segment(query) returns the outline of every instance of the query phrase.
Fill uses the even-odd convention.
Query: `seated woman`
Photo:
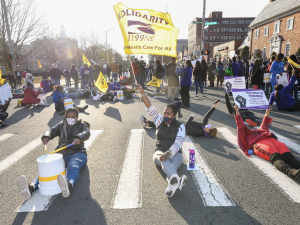
[[[245,125],[239,113],[239,106],[235,105],[236,114],[235,118],[237,126],[237,139],[239,146],[245,155],[249,156],[248,150],[253,149],[254,153],[259,157],[268,161],[272,162],[276,169],[284,173],[290,177],[294,180],[299,179],[300,175],[300,162],[293,155],[288,148],[284,143],[278,141],[275,135],[269,131],[268,125],[272,123],[273,120],[269,117],[271,106],[269,110],[266,110],[265,116],[261,125],[259,129],[255,129],[251,130]]]
[[[164,116],[161,116],[152,105],[145,93],[141,85],[136,84],[136,90],[140,92],[142,96],[143,101],[146,106],[149,115],[153,120],[157,128],[156,135],[156,147],[155,152],[153,156],[153,160],[156,165],[163,168],[162,169],[167,176],[168,187],[165,191],[165,193],[168,197],[172,197],[178,188],[181,190],[184,186],[187,179],[186,175],[179,177],[177,173],[177,169],[182,165],[183,161],[183,157],[181,151],[183,140],[185,136],[185,128],[184,124],[180,123],[176,118],[177,112],[180,118],[181,116],[180,109],[183,105],[179,102],[172,104],[167,105],[164,111]]]
[[[121,89],[121,88],[120,84],[116,82],[112,83],[111,82],[107,82],[108,87],[108,91],[116,91]]]
[[[34,89],[33,76],[31,73],[28,73],[27,72],[24,86],[25,86],[24,96],[23,100],[21,99],[18,100],[17,105],[18,106],[22,105],[26,105],[28,108],[32,106],[36,107],[40,100],[41,99],[37,98],[41,92],[41,90],[39,87],[37,93]]]
[[[206,114],[202,122],[200,123],[193,121],[195,116],[193,115],[189,116],[191,117],[186,121],[185,127],[186,131],[186,135],[197,136],[202,136],[209,137],[211,138],[216,136],[217,134],[217,129],[208,124],[208,120],[209,118],[215,110],[219,102],[214,104],[213,105],[213,106]],[[143,126],[143,127],[147,127],[156,128],[155,123],[151,121],[148,121],[142,114],[140,119]]]
[[[6,112],[10,103],[11,99],[10,97],[8,101],[7,102],[6,100],[4,105],[0,104],[0,127],[4,127],[7,125],[3,124],[4,119],[5,120],[6,120],[9,114]]]
[[[114,101],[118,100],[117,97],[110,93],[109,92],[105,94],[101,92],[97,91],[93,90],[95,91],[92,91],[92,96],[93,100],[98,101]]]
[[[272,105],[275,100],[276,104],[276,105],[279,110],[290,111],[299,111],[300,109],[300,102],[296,101],[295,100],[291,95],[290,93],[293,89],[296,78],[295,73],[296,75],[297,70],[293,70],[293,74],[288,85],[284,87],[282,84],[278,84],[274,86],[275,91],[271,93],[270,99],[269,101],[269,105]]]
[[[49,79],[48,80],[46,76],[43,76],[43,79],[40,84],[40,87],[43,88],[44,93],[45,92],[49,92],[50,91],[50,87],[51,81]]]
[[[64,91],[64,87],[60,85],[58,85],[55,87],[55,91],[53,93],[53,102],[55,102],[55,110],[59,112],[61,113],[59,114],[63,114],[65,113],[64,104],[64,99],[72,98],[76,98],[76,94],[68,94]],[[74,104],[72,105],[80,111],[78,112],[84,112],[88,107],[88,105],[84,106],[83,108],[79,107],[78,107]]]
[[[87,157],[86,150],[84,146],[84,141],[88,140],[90,136],[89,123],[83,121],[78,119],[79,111],[75,108],[69,108],[66,112],[63,120],[58,124],[42,135],[42,140],[43,144],[47,144],[51,140],[58,136],[59,137],[57,149],[58,149],[73,143],[74,145],[57,153],[58,154],[62,154],[65,162],[66,170],[67,174],[65,179],[63,175],[58,175],[57,180],[62,192],[62,196],[65,198],[69,197],[71,189],[73,188],[79,177],[79,173],[83,167],[87,164]],[[37,190],[39,182],[38,177],[31,183],[28,183],[26,177],[22,175],[18,178],[17,184],[19,189],[22,194],[24,200],[29,200],[33,192]]]

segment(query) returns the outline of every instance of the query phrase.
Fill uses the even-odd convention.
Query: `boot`
[[[300,169],[300,161],[296,159],[292,153],[290,152],[286,152],[282,154],[282,156],[285,162],[295,169]]]
[[[288,164],[284,161],[282,155],[278,153],[275,153],[270,156],[270,160],[275,167],[275,168],[284,173],[290,177],[294,180],[298,180],[300,176],[300,169],[298,170],[294,169]]]
[[[81,107],[75,106],[77,105],[73,104],[74,107],[78,109],[79,112],[85,112],[85,109]]]

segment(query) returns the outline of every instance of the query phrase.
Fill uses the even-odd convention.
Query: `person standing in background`
[[[221,88],[224,80],[224,70],[222,62],[218,62],[217,71],[218,71],[217,80],[217,87],[220,87]],[[220,82],[220,86],[219,85]]]
[[[70,73],[70,77],[73,79],[75,84],[75,88],[78,89],[78,72],[74,63],[71,67]]]
[[[247,90],[248,88],[249,73],[249,62],[245,56],[243,59],[244,66],[244,70],[243,74],[245,75],[246,87]]]
[[[239,76],[245,76],[244,71],[244,64],[240,58],[240,56],[238,56],[237,61],[240,67],[239,72]]]
[[[172,59],[172,63],[167,65],[166,68],[166,76],[168,84],[168,100],[171,100],[173,91],[174,88],[174,100],[179,100],[179,78],[175,71],[176,69],[176,58],[173,57]]]
[[[112,80],[116,79],[114,78],[118,79],[119,66],[116,62],[116,60],[113,60],[113,62],[110,66],[112,74]]]
[[[60,85],[60,79],[63,74],[63,76],[65,75],[58,67],[56,63],[54,63],[53,65],[52,63],[53,69],[52,67],[50,71],[47,76],[47,77],[51,76],[54,86],[59,85]]]
[[[208,66],[205,60],[206,59],[202,59],[201,64],[202,68],[201,73],[201,79],[203,83],[203,86],[206,87],[207,85],[207,76]]]
[[[272,88],[272,92],[274,92],[274,88],[276,84],[277,79],[277,75],[278,73],[281,77],[284,70],[284,65],[282,61],[284,57],[285,56],[281,53],[278,53],[275,60],[272,64],[270,71],[271,73],[271,77],[270,77]]]
[[[14,72],[16,80],[17,85],[21,85],[22,77],[21,73],[18,68],[14,71]]]
[[[193,72],[195,85],[196,87],[196,93],[195,97],[198,97],[198,84],[201,90],[201,92],[204,98],[205,96],[203,92],[202,82],[201,77],[202,67],[199,61],[196,61],[195,67]]]
[[[66,82],[66,87],[70,87],[71,86],[70,79],[71,78],[70,75],[70,70],[67,68],[66,67],[64,71]]]
[[[231,65],[233,72],[233,76],[239,76],[240,67],[238,63],[236,61],[236,57],[234,57],[233,56]]]
[[[16,79],[14,73],[13,75],[11,71],[9,71],[7,77],[11,86],[12,89],[15,89],[16,87]]]
[[[187,67],[181,69],[177,68],[176,71],[177,74],[181,77],[180,81],[181,91],[181,96],[182,102],[185,107],[190,108],[190,97],[189,90],[192,82],[191,81],[193,70],[193,65],[192,65],[190,60],[188,60],[185,62],[185,66]]]
[[[208,79],[210,82],[210,86],[208,87],[214,87],[214,82],[215,76],[213,72],[214,69],[215,71],[216,67],[216,62],[215,64],[214,59],[212,59],[211,64],[209,67],[209,72]]]

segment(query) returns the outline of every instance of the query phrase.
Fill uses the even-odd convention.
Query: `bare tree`
[[[48,26],[44,20],[42,16],[42,12],[38,12],[36,5],[36,0],[6,0],[6,5],[8,17],[12,38],[13,44],[14,54],[20,54],[22,49],[24,45],[28,44],[34,40],[39,37],[47,30]],[[4,65],[8,70],[10,62],[10,60],[6,58],[9,53],[7,42],[8,41],[5,23],[4,19],[3,10],[1,10],[0,13],[1,20],[0,21],[0,64]],[[28,60],[28,58],[33,50],[33,49],[28,47],[26,51],[22,54],[21,59],[19,62]]]

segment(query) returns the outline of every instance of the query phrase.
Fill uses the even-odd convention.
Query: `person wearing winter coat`
[[[243,58],[244,68],[244,72],[243,72],[245,76],[246,85],[246,89],[248,89],[249,72],[249,62],[246,57]]]
[[[41,90],[42,89],[38,88],[38,92],[37,93],[34,89],[26,88],[24,92],[24,97],[22,101],[21,100],[21,105],[27,105],[27,107],[29,107],[33,105],[35,106],[41,101],[39,100],[41,99],[37,98],[41,92]]]
[[[218,62],[217,71],[218,71],[217,80],[217,87],[221,87],[219,88],[221,88],[224,80],[224,70],[222,62]],[[220,86],[219,86],[219,82],[220,82]]]
[[[16,80],[17,80],[15,75],[10,71],[9,71],[7,75],[7,77],[11,86],[12,89],[15,89],[16,87]]]
[[[70,77],[74,80],[75,86],[75,88],[78,89],[78,81],[79,77],[78,76],[78,72],[74,63],[72,66],[71,64]]]
[[[199,84],[200,88],[202,94],[204,98],[205,96],[203,92],[202,82],[201,77],[202,67],[200,62],[198,61],[196,61],[195,67],[193,72],[195,85],[196,87],[196,93],[195,97],[198,97],[198,86]]]
[[[18,68],[14,71],[14,74],[16,79],[17,85],[21,85],[22,77],[22,75]]]
[[[47,75],[48,78],[50,75],[52,82],[53,80],[53,83],[56,87],[56,85],[60,85],[60,82],[61,76],[65,76],[65,75],[58,67],[56,63],[54,63],[53,65],[52,63],[53,69],[52,67],[50,71]]]
[[[192,82],[191,81],[193,69],[193,66],[190,60],[188,60],[185,62],[185,66],[187,67],[181,69],[177,68],[176,70],[176,74],[179,76],[180,76],[181,96],[181,98],[182,102],[185,107],[190,108],[190,97],[189,90]]]
[[[86,149],[83,142],[88,140],[90,136],[90,127],[89,123],[83,121],[78,118],[79,114],[78,110],[75,108],[69,108],[66,113],[62,121],[43,134],[41,140],[43,145],[47,145],[49,141],[59,136],[57,149],[64,147],[68,145],[73,144],[73,145],[55,154],[62,154],[63,159],[65,163],[66,169],[66,175],[60,173],[57,178],[57,182],[61,190],[62,196],[65,198],[69,197],[71,191],[74,186],[79,179],[80,171],[84,168],[87,163],[87,154]],[[22,175],[18,178],[17,185],[21,193],[24,200],[29,200],[34,192],[39,188],[39,180],[37,176],[34,181],[30,183],[27,180],[25,176]]]
[[[176,58],[173,57],[172,59],[172,63],[167,65],[166,70],[166,76],[168,83],[168,98],[169,100],[172,98],[173,90],[174,88],[174,100],[178,100],[179,94],[179,87],[180,89],[179,82],[179,78],[175,71],[176,71]]]
[[[204,87],[208,86],[207,85],[207,78],[208,66],[205,60],[206,59],[202,59],[201,64],[202,68],[201,73],[201,79]]]
[[[295,75],[297,71],[295,70],[293,70],[293,74],[288,85],[286,86],[281,85],[283,84],[279,84],[275,85],[275,92],[273,92],[270,96],[269,105],[272,105],[275,100],[276,104],[276,105],[279,110],[290,111],[300,111],[300,103],[299,101],[294,99],[290,94],[291,90],[292,90],[296,79],[296,75]]]
[[[64,73],[66,83],[66,87],[70,87],[71,86],[70,79],[71,78],[70,75],[70,70],[67,68],[65,68]]]
[[[261,86],[263,82],[263,71],[261,67],[261,65],[258,59],[255,59],[254,65],[251,72],[251,84],[253,85],[253,89],[259,90],[259,86]]]
[[[186,130],[186,135],[197,136],[204,136],[210,138],[216,137],[217,133],[217,129],[212,126],[213,125],[208,124],[208,120],[215,110],[219,102],[218,103],[214,103],[212,108],[206,113],[202,122],[195,122],[194,119],[195,115],[191,115],[185,124]]]
[[[290,177],[294,180],[299,180],[300,176],[300,161],[297,160],[284,143],[280,142],[274,134],[270,132],[268,126],[272,123],[273,119],[269,117],[271,108],[266,111],[263,121],[261,125],[258,129],[253,129],[251,130],[245,125],[243,120],[239,113],[239,106],[235,105],[236,114],[235,118],[237,126],[237,138],[239,147],[243,151],[246,156],[251,157],[248,150],[253,149],[254,154],[259,157],[266,160],[271,162],[275,167],[275,168],[284,173]]]
[[[238,63],[240,67],[239,72],[239,76],[245,76],[244,71],[244,64],[240,58],[240,56],[238,56],[237,59],[237,63]]]
[[[278,53],[275,60],[272,64],[271,69],[270,67],[271,77],[270,77],[272,88],[272,92],[274,92],[274,88],[277,82],[277,75],[278,73],[281,77],[284,70],[284,64],[282,62],[284,55],[282,53]]]
[[[231,65],[233,72],[233,76],[239,76],[240,70],[240,66],[236,61],[236,57],[232,57],[232,61]]]
[[[43,79],[40,84],[40,87],[43,88],[44,93],[45,92],[49,92],[50,90],[50,79],[49,81],[46,77],[46,79]]]
[[[209,72],[208,79],[210,82],[210,86],[208,87],[214,87],[214,83],[215,75],[213,72],[214,69],[215,71],[216,67],[216,62],[215,64],[214,59],[212,59],[212,62],[210,66],[209,67]]]
[[[93,71],[89,68],[87,64],[84,64],[84,68],[81,69],[80,73],[81,77],[82,87],[83,89],[87,87],[88,86],[90,82],[93,77]]]

